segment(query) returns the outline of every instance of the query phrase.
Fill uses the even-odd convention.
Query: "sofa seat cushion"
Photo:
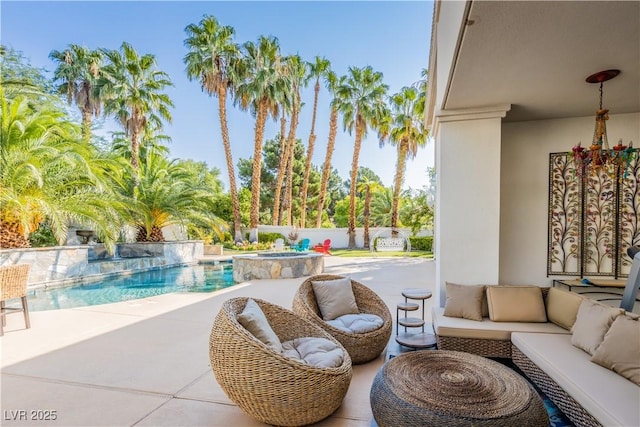
[[[513,344],[581,405],[584,409],[595,417],[604,426],[640,426],[640,412],[637,407],[640,400],[640,387],[616,373],[594,363],[590,361],[591,356],[585,352],[571,344],[571,336],[564,334],[553,334],[525,333],[513,332],[511,339]]]
[[[348,333],[357,334],[362,334],[376,330],[383,326],[383,319],[376,315],[365,313],[360,313],[358,314],[349,314],[343,315],[333,320],[326,321],[326,323],[338,329]]]
[[[550,322],[544,323],[510,322],[494,322],[485,317],[480,322],[472,320],[444,316],[444,308],[434,307],[432,312],[433,318],[434,329],[437,335],[441,336],[462,338],[485,339],[505,341],[509,341],[513,331],[524,332],[535,332],[559,334],[570,334],[568,331]]]
[[[339,367],[343,364],[344,353],[342,348],[335,343],[325,338],[317,337],[301,337],[282,343],[283,355],[300,362],[309,365],[322,368],[334,368]]]

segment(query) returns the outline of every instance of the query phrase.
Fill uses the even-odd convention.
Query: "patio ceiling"
[[[640,1],[573,1],[561,2],[551,1],[519,2],[472,1],[450,86],[445,101],[445,110],[480,107],[510,103],[512,107],[505,120],[516,121],[585,116],[594,115],[598,105],[598,85],[586,83],[585,78],[593,73],[610,68],[621,69],[621,75],[604,84],[604,107],[616,114],[640,111]]]

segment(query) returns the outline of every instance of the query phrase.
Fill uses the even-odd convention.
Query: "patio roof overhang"
[[[432,126],[435,117],[448,110],[475,109],[498,105],[512,105],[504,121],[520,121],[587,116],[594,115],[598,100],[598,87],[585,82],[585,78],[595,72],[611,68],[621,69],[621,75],[605,84],[604,104],[614,114],[640,112],[640,1],[515,1],[479,1],[453,2],[437,0],[435,5],[429,67],[430,78],[425,119],[428,126]],[[438,41],[436,37],[450,37],[449,43]],[[437,26],[454,26],[442,33]]]

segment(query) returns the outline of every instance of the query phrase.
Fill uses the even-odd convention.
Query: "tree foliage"
[[[57,65],[50,80],[43,70],[32,67],[20,51],[0,45],[0,106],[2,110],[0,177],[0,247],[30,244],[46,244],[53,237],[62,244],[71,225],[94,229],[100,239],[110,248],[120,236],[123,225],[136,227],[138,241],[162,241],[162,227],[176,223],[185,227],[191,237],[221,241],[231,227],[236,241],[242,240],[241,225],[255,230],[258,223],[285,223],[298,226],[313,218],[320,227],[349,227],[350,247],[355,243],[354,226],[410,226],[414,232],[433,223],[433,185],[417,191],[399,192],[404,172],[404,159],[411,157],[424,142],[420,127],[426,87],[426,71],[421,81],[388,99],[382,74],[369,67],[350,67],[344,77],[331,72],[329,60],[317,56],[312,63],[297,55],[282,55],[277,37],[260,36],[256,42],[235,43],[233,27],[221,25],[214,16],[206,16],[198,23],[185,27],[185,70],[188,78],[199,83],[204,93],[216,98],[230,186],[226,193],[220,179],[220,170],[195,161],[171,159],[163,126],[171,120],[172,101],[166,91],[172,84],[169,75],[159,69],[154,54],[140,54],[126,41],[118,49],[100,48],[94,50],[72,43],[61,51],[51,50],[50,57]],[[373,170],[358,166],[360,145],[367,132],[376,131],[381,141],[388,139],[398,145],[398,162],[394,189],[386,188]],[[226,120],[228,95],[236,107],[249,112],[256,120],[253,157],[233,162]],[[311,162],[315,147],[315,121],[321,79],[331,96],[328,140],[322,170]],[[340,117],[345,130],[354,135],[351,174],[345,182],[331,163]],[[297,132],[298,117],[304,105],[300,88],[313,82],[312,127],[305,146]],[[92,135],[97,116],[113,116],[122,124],[122,131],[112,133],[110,137]],[[280,135],[263,143],[267,118],[281,119]],[[79,113],[64,106],[65,101],[77,105]],[[240,183],[236,189],[236,172]]]
[[[68,224],[79,222],[90,225],[104,242],[110,246],[115,241],[120,223],[117,213],[118,204],[105,181],[106,160],[102,158],[94,147],[81,141],[79,127],[70,121],[65,112],[43,92],[36,95],[38,102],[34,102],[32,89],[25,94],[14,93],[13,98],[5,97],[4,87],[0,87],[0,106],[2,117],[0,133],[0,194],[0,247],[20,247],[29,246],[26,240],[46,219],[54,236],[61,245],[65,241]]]
[[[6,97],[10,97],[13,92],[20,91],[23,95],[28,90],[32,95],[49,94],[53,93],[53,83],[45,77],[44,69],[33,67],[27,58],[25,58],[22,52],[0,44],[0,70],[1,82],[4,88]]]

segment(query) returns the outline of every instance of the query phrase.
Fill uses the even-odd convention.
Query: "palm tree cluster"
[[[186,26],[184,65],[188,79],[198,82],[204,93],[217,99],[217,111],[230,188],[228,196],[223,195],[216,169],[209,171],[203,163],[168,160],[163,127],[171,121],[172,101],[165,91],[173,85],[168,75],[159,69],[154,54],[140,54],[126,41],[117,49],[91,49],[74,44],[49,53],[56,66],[51,87],[47,87],[29,70],[4,67],[0,99],[2,111],[2,151],[0,227],[3,235],[0,247],[26,246],[28,235],[46,220],[59,242],[64,241],[68,224],[75,223],[92,227],[106,244],[115,242],[124,223],[134,227],[139,241],[162,241],[161,227],[176,223],[187,226],[192,235],[222,234],[227,227],[216,213],[229,220],[235,242],[243,241],[242,226],[249,224],[249,241],[257,241],[257,228],[260,221],[305,227],[312,222],[317,228],[328,223],[327,207],[333,212],[332,221],[340,222],[337,205],[343,197],[342,183],[331,163],[340,119],[344,130],[354,137],[351,171],[348,183],[348,227],[350,247],[355,247],[355,228],[360,223],[402,227],[401,201],[412,197],[401,191],[407,161],[426,143],[427,134],[421,122],[426,86],[426,73],[421,82],[390,96],[382,74],[369,67],[350,67],[344,76],[335,74],[328,59],[318,56],[307,62],[298,55],[283,55],[277,38],[261,36],[255,41],[236,43],[234,28],[220,24],[214,16],[204,16],[198,23]],[[397,166],[392,193],[373,180],[362,180],[359,164],[361,145],[369,132],[376,132],[381,145],[390,143],[397,147]],[[238,187],[227,118],[228,102],[255,117],[253,158],[237,162],[242,183],[251,190],[246,217],[241,202],[245,189]],[[311,164],[316,144],[316,120],[322,81],[331,98],[325,159],[320,171]],[[298,126],[303,109],[302,88],[314,83],[310,130],[305,147],[298,135]],[[122,127],[103,148],[96,142],[94,117],[113,117]],[[268,120],[280,120],[280,132],[273,140],[265,137],[265,127]],[[60,101],[76,105],[82,121],[78,126]],[[391,198],[386,214],[371,215],[387,196]],[[229,202],[232,211],[227,214],[219,201]],[[8,58],[6,49],[2,49],[3,63]],[[364,197],[364,217],[360,208]],[[424,216],[412,216],[424,222]]]
[[[234,209],[234,234],[236,240],[241,239],[237,191],[230,139],[226,120],[227,110],[226,100],[229,95],[237,107],[250,111],[256,119],[251,187],[250,240],[256,242],[260,213],[263,144],[266,119],[280,120],[279,155],[271,220],[274,225],[287,224],[305,227],[307,223],[311,163],[316,141],[315,126],[321,78],[332,96],[327,147],[317,201],[315,226],[320,227],[322,221],[339,117],[342,116],[343,128],[355,137],[350,179],[349,200],[349,247],[355,247],[357,175],[362,140],[370,130],[377,132],[381,145],[387,142],[397,145],[398,155],[393,197],[392,227],[399,227],[399,204],[407,157],[416,155],[418,148],[425,145],[427,134],[420,120],[426,84],[404,88],[397,94],[389,96],[388,87],[383,81],[383,75],[369,67],[349,67],[347,75],[339,77],[332,71],[330,62],[326,58],[316,57],[312,62],[304,62],[299,55],[282,56],[277,38],[260,36],[256,42],[248,41],[240,45],[234,41],[234,28],[222,25],[214,16],[204,16],[198,24],[191,24],[184,29],[187,35],[184,43],[188,50],[184,58],[189,79],[198,81],[205,93],[218,98],[218,111]],[[311,126],[305,158],[304,176],[300,194],[300,214],[297,222],[293,215],[293,188],[296,132],[302,107],[301,88],[314,80],[314,95]],[[289,131],[286,135],[287,118],[289,122]]]
[[[21,63],[19,55],[7,49],[2,49],[2,78],[0,86],[0,109],[2,116],[0,136],[0,248],[29,247],[28,236],[45,223],[59,243],[65,242],[69,225],[81,225],[92,229],[111,250],[127,224],[135,229],[137,241],[163,241],[162,227],[173,224],[188,226],[198,232],[205,230],[219,234],[226,230],[226,224],[213,213],[217,198],[210,184],[215,171],[208,171],[204,163],[169,161],[166,157],[165,136],[158,133],[164,120],[171,118],[168,109],[172,102],[161,90],[170,84],[168,76],[156,69],[153,55],[140,55],[129,45],[124,43],[119,51],[92,51],[72,44],[64,52],[53,51],[50,56],[58,63],[52,88],[45,86],[38,73]],[[101,112],[118,117],[123,127],[105,150],[91,141],[92,117]],[[53,91],[66,98],[67,102],[76,104],[82,116],[82,125],[78,126]]]

